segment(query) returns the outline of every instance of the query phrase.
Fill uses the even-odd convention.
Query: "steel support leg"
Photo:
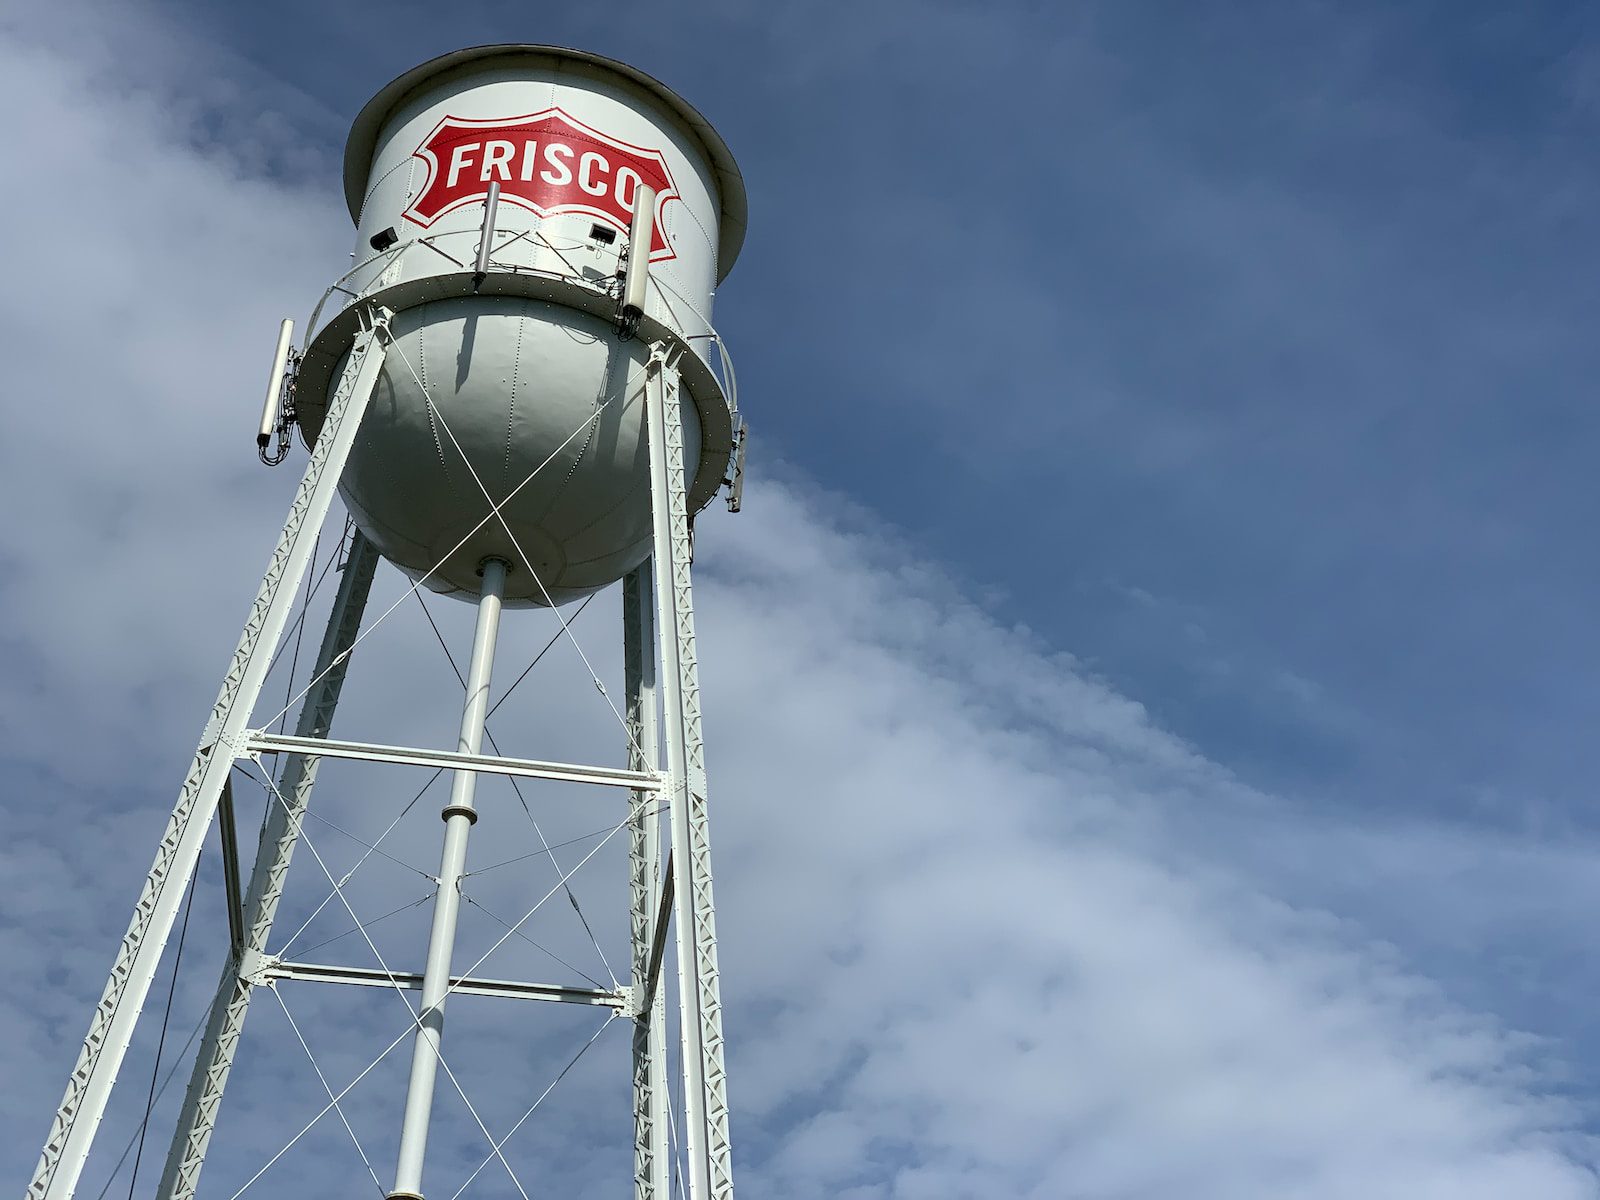
[[[288,757],[278,787],[279,797],[269,800],[244,908],[244,935],[240,949],[224,966],[159,1187],[157,1200],[193,1200],[250,1002],[249,961],[264,954],[321,759],[299,754]],[[379,557],[371,542],[359,530],[354,532],[340,584],[313,669],[312,680],[295,726],[298,737],[327,738]]]
[[[731,1200],[733,1195],[721,1011],[691,581],[689,520],[678,375],[665,347],[657,345],[647,367],[646,390],[654,533],[653,569],[662,660],[662,721],[667,746],[684,1088],[685,1132],[691,1200]]]
[[[446,825],[422,990],[421,1004],[391,1200],[402,1198],[421,1200],[423,1172],[451,966],[469,833],[478,816],[473,803],[478,772],[466,768],[455,773],[451,794],[441,814]],[[459,752],[478,755],[482,743],[507,565],[496,558],[482,563],[482,584],[458,747]]]
[[[166,827],[58,1110],[54,1114],[28,1194],[30,1200],[69,1200],[76,1187],[220,797],[221,791],[312,555],[316,533],[324,520],[385,355],[386,321],[360,334],[331,402],[322,429],[228,669],[211,716]]]
[[[636,1200],[669,1200],[670,1168],[665,1070],[665,992],[657,986],[647,1008],[636,1015],[632,1043],[634,1115],[634,1171]],[[659,770],[654,601],[648,566],[632,571],[623,582],[626,722],[630,739],[629,764],[634,771]],[[649,995],[649,975],[660,896],[660,830],[659,795],[637,790],[630,795],[633,808],[629,850],[629,882],[632,988],[635,998]]]

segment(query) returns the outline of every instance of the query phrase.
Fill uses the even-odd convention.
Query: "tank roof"
[[[387,119],[416,92],[451,75],[472,73],[489,66],[506,65],[529,59],[584,64],[599,73],[620,76],[662,106],[705,152],[714,173],[720,197],[718,283],[728,274],[743,244],[747,223],[747,199],[741,172],[725,142],[702,114],[669,87],[642,71],[617,60],[583,50],[540,44],[496,44],[461,49],[429,60],[392,80],[363,107],[352,126],[344,154],[345,197],[353,219],[358,221],[378,136]]]

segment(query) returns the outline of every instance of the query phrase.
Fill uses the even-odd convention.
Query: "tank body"
[[[348,509],[385,556],[438,592],[477,594],[479,565],[489,556],[511,563],[508,603],[559,604],[618,580],[648,555],[651,523],[643,390],[649,339],[622,340],[608,317],[640,185],[657,192],[646,316],[688,356],[709,354],[712,296],[743,238],[743,190],[725,146],[686,103],[646,76],[589,54],[542,47],[491,47],[450,55],[396,79],[357,119],[346,158],[346,190],[357,225],[356,266],[340,287],[393,309],[389,352],[341,485]],[[681,389],[691,504],[703,504],[726,458],[718,395]],[[500,185],[487,279],[471,284],[491,182]],[[331,359],[323,387],[335,386],[350,346],[346,336],[341,354],[320,341],[312,351]],[[308,435],[326,398],[311,397]]]

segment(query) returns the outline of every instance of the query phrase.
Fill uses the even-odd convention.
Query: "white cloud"
[[[1317,874],[1324,827],[1293,827],[1280,801],[1249,792],[1063,653],[997,621],[863,515],[792,477],[753,485],[744,516],[707,520],[701,533],[701,619],[736,1139],[745,1193],[782,1197],[1405,1197],[1574,1197],[1599,1195],[1579,1111],[1556,1088],[1560,1053],[1465,1007],[1347,919],[1291,903],[1294,888],[1205,830],[1268,817],[1307,875]],[[93,55],[51,49],[12,30],[0,49],[0,98],[32,119],[7,126],[7,161],[32,161],[49,189],[8,192],[7,274],[29,285],[0,293],[0,319],[14,335],[0,476],[8,511],[32,516],[0,526],[0,585],[10,619],[0,697],[10,837],[0,855],[12,899],[0,923],[8,963],[0,1014],[8,1030],[0,1155],[14,1175],[29,1167],[169,795],[293,481],[251,471],[247,441],[262,360],[276,316],[304,308],[345,252],[333,183],[284,185],[251,168],[251,155],[196,138],[214,93],[170,94],[157,61],[131,82]],[[302,1112],[317,1092],[289,1049],[248,1067],[275,1091],[235,1092],[232,1162],[261,1161],[274,1108]],[[396,637],[359,659],[347,719],[365,733],[407,708],[439,668],[400,661]],[[307,1001],[342,1076],[359,1062],[357,1036],[393,1021],[325,995]],[[610,1105],[604,1127],[566,1117],[567,1152],[623,1127],[598,1071],[576,1085]],[[334,1129],[296,1170],[308,1179],[353,1165]],[[426,867],[438,824],[423,813],[395,849]],[[384,1146],[393,1097],[363,1092],[362,1127]],[[545,737],[578,736],[557,702],[541,700]],[[1357,829],[1328,840],[1345,855],[1379,852]],[[184,982],[190,1013],[210,982],[210,962]],[[1452,879],[1439,877],[1432,902],[1449,912]],[[442,1144],[449,1161],[468,1161],[471,1140]],[[511,1113],[512,1081],[486,1090]],[[466,1040],[488,1075],[501,1063]],[[373,884],[371,902],[412,886]],[[620,1136],[608,1177],[626,1169]],[[283,1027],[255,1016],[259,1039]]]
[[[763,488],[753,500],[757,517],[711,531],[706,627],[716,633],[707,686],[721,754],[719,844],[732,886],[794,901],[775,923],[773,901],[731,910],[728,973],[773,1006],[740,1036],[744,1117],[801,1113],[759,1169],[764,1193],[802,1196],[893,1182],[881,1195],[1306,1196],[1589,1195],[1594,1178],[1565,1158],[1550,1135],[1572,1117],[1541,1091],[1516,1039],[1465,1012],[1350,928],[1273,900],[1236,873],[1213,843],[1178,844],[1167,815],[1204,806],[1229,825],[1265,805],[1145,721],[1138,707],[1044,655],[1026,636],[1001,630],[937,581],[919,581],[883,542],[833,527],[796,488]],[[752,742],[785,766],[776,779],[761,777]],[[755,662],[771,673],[762,681],[718,666]]]

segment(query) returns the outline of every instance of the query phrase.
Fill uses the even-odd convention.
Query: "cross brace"
[[[620,1010],[627,1008],[631,998],[627,988],[614,991],[453,975],[448,984],[452,993],[504,997],[613,1007]],[[290,979],[420,991],[424,977],[420,973],[394,972],[358,967],[267,960],[252,978],[262,982]]]
[[[494,774],[623,787],[633,790],[658,791],[665,785],[657,773],[605,767],[580,765],[449,751],[429,750],[365,743],[270,734],[257,731],[244,738],[244,753],[300,753],[313,756],[340,758],[399,765],[476,770]]]
[[[644,1008],[648,1008],[653,1002],[664,955],[667,935],[670,924],[674,897],[674,881],[670,849],[661,885],[659,903],[651,936],[648,963],[644,984],[645,992],[642,1002]]]
[[[230,776],[224,779],[218,809],[219,831],[222,849],[225,896],[230,938],[230,952],[236,956],[241,952],[245,943],[245,923],[240,875],[235,816]]]

